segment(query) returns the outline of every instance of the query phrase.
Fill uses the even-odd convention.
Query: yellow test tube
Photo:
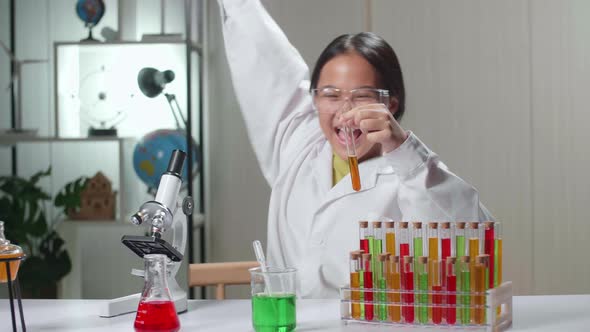
[[[360,280],[361,280],[360,275],[363,272],[360,272],[360,259],[361,255],[360,251],[354,251],[350,253],[350,287],[354,289],[358,289],[361,287]],[[351,314],[352,318],[357,319],[361,319],[360,291],[356,290],[351,290]]]
[[[391,256],[395,256],[396,254],[396,249],[395,228],[395,224],[392,220],[387,222],[383,222],[383,226],[385,229],[385,239],[386,245],[385,252],[390,254]]]
[[[475,324],[480,324],[480,325],[485,323],[485,302],[486,280],[487,266],[488,262],[487,255],[480,255],[476,257],[476,261],[472,268],[472,275],[474,275],[474,284],[472,288],[473,292],[476,292],[473,296],[473,303],[475,307],[474,309],[473,322]]]
[[[388,258],[387,267],[387,288],[393,292],[388,293],[388,300],[389,304],[388,309],[388,320],[395,322],[401,322],[401,306],[399,305],[401,302],[401,296],[400,292],[401,287],[400,260],[399,256],[391,256],[391,254]]]

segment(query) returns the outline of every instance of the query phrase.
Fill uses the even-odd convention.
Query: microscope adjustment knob
[[[192,197],[190,196],[188,196],[184,198],[182,205],[182,210],[185,215],[192,215],[194,207],[194,203]]]
[[[157,215],[153,217],[152,222],[152,226],[157,228],[159,229],[163,228],[165,224],[164,219],[162,215]]]
[[[142,215],[140,213],[136,213],[130,217],[130,221],[135,225],[141,225],[143,221]]]

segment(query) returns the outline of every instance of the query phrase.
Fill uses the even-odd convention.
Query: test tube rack
[[[512,326],[512,282],[508,281],[483,293],[469,292],[458,292],[442,291],[438,292],[428,291],[411,291],[384,289],[346,288],[340,288],[341,319],[346,323],[355,323],[403,327],[414,326],[445,330],[451,329],[458,331],[466,330],[471,331],[501,332],[506,330]],[[476,324],[471,319],[469,323],[464,324],[457,318],[455,324],[449,324],[444,317],[440,324],[434,324],[431,318],[425,323],[420,323],[418,317],[418,309],[426,307],[430,309],[438,308],[448,313],[454,309],[455,314],[461,310],[469,310],[472,317],[475,310],[481,310],[485,318],[481,324]],[[403,310],[410,307],[414,309],[414,322],[405,322],[403,314],[399,322],[393,321],[389,310]],[[419,296],[440,296],[444,299],[455,296],[456,304],[436,304],[419,302]],[[365,311],[370,306],[375,313],[373,319],[356,318],[352,316],[352,305],[362,305]],[[467,305],[461,304],[461,299],[467,296],[472,299],[477,296],[485,296],[485,301],[483,305]],[[372,293],[375,301],[353,300],[351,295],[356,292],[360,294]],[[388,313],[386,320],[379,320],[378,310],[384,310]],[[394,296],[401,298],[401,302],[381,301],[376,299],[388,299]],[[413,295],[413,302],[404,301],[409,294]]]

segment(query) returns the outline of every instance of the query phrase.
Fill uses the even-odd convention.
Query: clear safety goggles
[[[336,113],[341,111],[346,101],[348,101],[352,107],[356,107],[371,104],[381,104],[388,105],[389,101],[389,90],[369,88],[362,88],[350,90],[346,90],[335,88],[323,88],[321,89],[312,89],[311,92],[314,108],[320,113]]]

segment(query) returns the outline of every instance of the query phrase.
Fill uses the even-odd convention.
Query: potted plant
[[[54,200],[38,185],[41,179],[51,174],[51,166],[47,170],[38,172],[28,179],[16,176],[0,176],[0,220],[5,221],[5,236],[12,242],[21,246],[28,257],[23,262],[19,271],[19,280],[25,297],[42,298],[57,298],[57,283],[71,271],[71,260],[64,246],[64,241],[56,231],[57,224],[63,219],[65,211],[79,207],[80,203],[80,193],[87,179],[81,178],[67,184],[56,196]],[[55,218],[48,218],[47,209],[51,201],[58,208],[59,212]]]

